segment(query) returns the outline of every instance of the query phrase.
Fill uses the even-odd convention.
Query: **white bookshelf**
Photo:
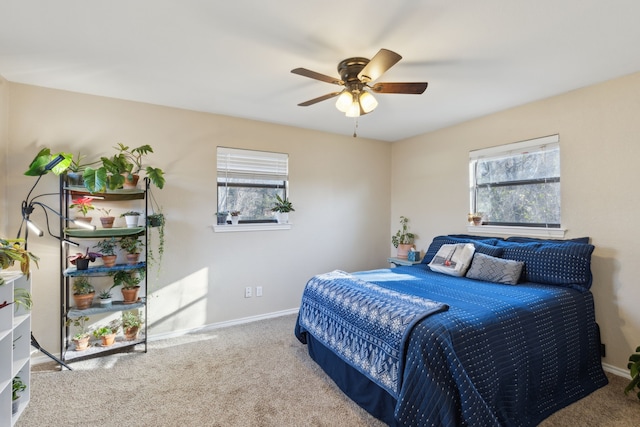
[[[30,354],[31,332],[31,313],[21,306],[16,307],[14,303],[0,309],[0,427],[9,427],[14,425],[30,401]],[[5,302],[10,303],[14,302],[14,289],[23,288],[31,292],[30,280],[20,273],[12,272],[0,272],[6,283],[0,287],[0,305]],[[14,376],[19,376],[27,386],[26,390],[22,392],[18,409],[16,413],[12,414],[12,384]]]

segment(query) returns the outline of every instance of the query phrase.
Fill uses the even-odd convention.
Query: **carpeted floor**
[[[308,356],[306,347],[300,344],[292,334],[296,316],[290,315],[264,321],[203,332],[150,343],[148,353],[122,354],[73,363],[74,371],[59,371],[53,362],[34,366],[31,383],[31,402],[16,425],[20,427],[57,426],[75,427],[100,426],[310,426],[383,426],[343,395]],[[553,415],[542,423],[543,427],[579,425],[584,426],[636,427],[640,418],[640,403],[637,398],[624,395],[622,391],[627,381],[623,377],[609,376],[611,383],[579,402]]]

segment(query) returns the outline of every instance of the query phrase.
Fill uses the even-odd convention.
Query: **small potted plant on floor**
[[[96,248],[100,250],[102,260],[105,267],[113,267],[116,263],[117,258],[116,249],[118,245],[118,241],[113,237],[103,240],[97,243],[93,248]]]
[[[285,197],[284,199],[277,195],[276,194],[276,199],[275,206],[271,210],[276,214],[276,218],[279,223],[289,223],[289,212],[295,211],[291,202]]]
[[[97,258],[102,256],[102,254],[94,252],[89,252],[88,247],[85,254],[77,253],[68,257],[68,259],[71,264],[76,266],[77,270],[87,270],[88,268],[89,262],[94,262]]]
[[[119,328],[120,324],[118,320],[113,320],[106,326],[99,327],[98,329],[94,330],[93,334],[95,338],[101,339],[102,346],[107,347],[113,345],[115,342],[116,335]]]
[[[403,259],[407,259],[409,250],[413,247],[413,243],[416,236],[415,234],[408,232],[408,218],[401,216],[400,219],[401,229],[397,231],[395,235],[392,236],[392,244],[398,249],[397,254],[397,258]]]
[[[127,263],[130,265],[135,265],[139,260],[140,254],[143,244],[141,240],[139,240],[137,236],[124,236],[119,240],[119,244],[121,248],[127,252]]]
[[[87,213],[91,210],[94,210],[95,208],[92,203],[93,203],[93,199],[89,197],[79,197],[79,198],[72,200],[72,204],[68,207],[77,210],[77,212],[82,214],[81,218],[77,216],[73,220],[80,220],[88,223],[92,223],[92,217],[87,217]]]
[[[20,394],[25,391],[27,387],[26,385],[19,376],[13,377],[12,386],[12,414],[16,414],[18,410],[20,403]]]
[[[137,312],[123,312],[122,317],[122,325],[125,339],[130,341],[136,339],[138,335],[140,328],[142,324],[142,320],[139,313]]]
[[[70,319],[72,318],[67,318],[66,325],[67,327],[72,325],[77,328],[77,332],[73,335],[72,340],[74,342],[76,351],[83,351],[87,349],[89,345],[90,334],[85,324],[89,321],[89,317],[85,316],[79,316],[81,317]]]
[[[123,212],[120,216],[125,218],[127,228],[133,228],[138,227],[139,218],[141,214],[139,213],[141,212],[132,211]]]
[[[88,277],[84,276],[74,277],[73,284],[73,298],[77,309],[82,310],[86,309],[91,307],[95,293],[95,289],[91,284]]]
[[[637,394],[638,399],[640,399],[640,346],[635,349],[636,353],[632,354],[629,358],[628,369],[630,370],[630,374],[631,380],[624,390],[625,394],[627,394],[630,392],[635,392],[636,387],[639,390]]]

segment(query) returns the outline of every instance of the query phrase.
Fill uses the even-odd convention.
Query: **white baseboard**
[[[152,335],[147,338],[149,342],[173,338],[191,333],[217,329],[232,326],[284,316],[298,313],[299,307],[260,315],[225,321],[194,328]],[[34,353],[32,353],[31,362],[34,365],[52,361],[49,357],[43,354],[39,356],[34,357],[34,354],[39,352],[34,349]]]
[[[615,366],[604,363],[602,363],[603,370],[610,373],[623,377],[626,379],[631,379],[630,372],[627,370],[622,369]]]

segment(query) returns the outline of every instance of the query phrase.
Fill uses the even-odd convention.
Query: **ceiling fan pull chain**
[[[358,120],[357,116],[354,121],[354,130],[353,137],[356,138],[357,136]]]

